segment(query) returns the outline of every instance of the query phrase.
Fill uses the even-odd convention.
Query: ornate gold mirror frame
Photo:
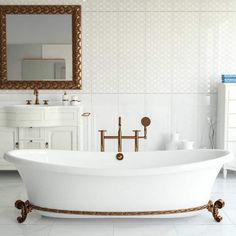
[[[37,5],[33,6],[29,5],[2,5],[0,8],[0,89],[33,89],[36,87],[39,89],[82,89],[82,82],[81,84],[82,76],[81,45],[81,6],[65,5]],[[72,15],[72,34],[73,66],[73,81],[11,81],[7,79],[7,51],[6,28],[6,14],[68,14]]]

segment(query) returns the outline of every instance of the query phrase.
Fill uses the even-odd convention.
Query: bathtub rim
[[[18,170],[22,168],[30,167],[30,169],[34,169],[53,172],[68,174],[82,175],[93,176],[115,176],[119,177],[132,176],[150,176],[164,174],[192,171],[202,169],[207,169],[215,167],[221,167],[226,163],[232,160],[234,156],[232,152],[230,151],[219,149],[196,149],[192,151],[201,151],[205,152],[209,151],[222,152],[222,156],[207,160],[192,163],[188,163],[177,165],[172,165],[163,167],[147,168],[134,168],[136,169],[128,168],[123,169],[99,168],[88,168],[61,164],[40,162],[32,160],[28,160],[18,157],[13,154],[19,151],[37,151],[37,149],[22,149],[20,150],[16,150],[10,151],[4,154],[4,159],[12,163],[16,166]],[[164,149],[159,151],[150,151],[153,152],[166,152]],[[52,152],[56,152],[61,150],[46,150]],[[176,150],[179,152],[187,150]],[[40,148],[38,151],[42,151]],[[96,153],[95,151],[90,153]],[[146,151],[142,153],[147,153]]]

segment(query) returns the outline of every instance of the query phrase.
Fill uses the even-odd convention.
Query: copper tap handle
[[[26,100],[26,104],[29,105],[31,105],[32,101],[33,100]]]
[[[141,130],[131,130],[134,132],[141,132]]]
[[[49,100],[42,100],[44,101],[44,105],[48,105]]]

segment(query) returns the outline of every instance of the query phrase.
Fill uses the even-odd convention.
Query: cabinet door
[[[46,148],[46,145],[44,141],[42,140],[36,140],[32,139],[34,140],[20,140],[19,143],[19,148],[22,149],[42,149]]]
[[[52,149],[63,150],[77,150],[77,141],[76,143],[77,137],[77,129],[74,127],[58,127],[54,128],[46,128],[45,131],[46,142],[48,146],[48,148]]]
[[[4,169],[7,170],[15,169],[13,165],[3,159],[4,153],[11,150],[18,148],[18,129],[16,128],[12,128],[0,127],[0,170]]]

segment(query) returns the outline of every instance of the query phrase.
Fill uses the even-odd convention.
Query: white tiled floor
[[[16,219],[19,213],[13,206],[16,199],[26,199],[26,195],[24,187],[20,178],[16,172],[0,172],[0,236],[16,236],[20,235],[33,236],[89,236],[127,236],[158,236],[195,236],[199,235],[204,236],[222,236],[232,236],[236,235],[236,174],[230,173],[226,181],[220,176],[218,177],[212,193],[212,199],[215,200],[222,197],[226,202],[226,206],[221,212],[224,219],[221,223],[216,223],[207,211],[198,216],[188,218],[170,219],[57,219],[42,217],[34,213],[30,214],[27,220],[24,224],[17,224]]]

